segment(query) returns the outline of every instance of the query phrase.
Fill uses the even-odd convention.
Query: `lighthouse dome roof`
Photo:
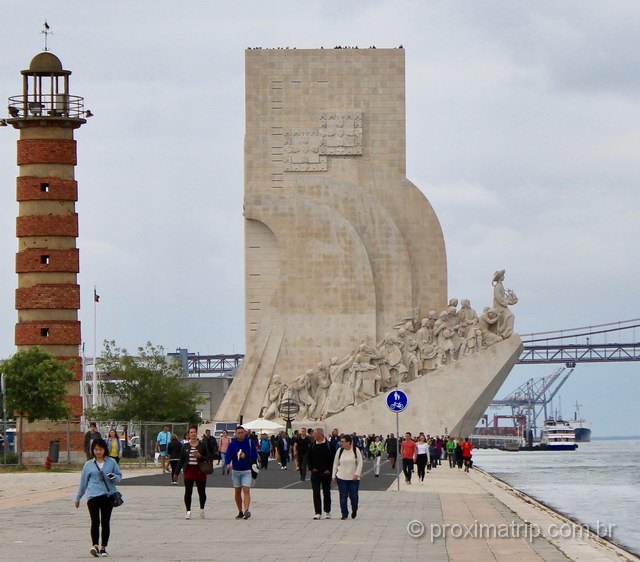
[[[50,52],[41,52],[32,59],[29,66],[29,71],[40,73],[40,72],[53,73],[63,72],[63,67],[59,58]]]

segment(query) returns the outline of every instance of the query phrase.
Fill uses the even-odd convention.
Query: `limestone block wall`
[[[217,415],[218,420],[248,419],[259,415],[266,387],[275,372],[286,383],[330,357],[350,353],[362,338],[373,345],[400,319],[415,312],[422,318],[431,310],[442,310],[448,300],[445,246],[438,219],[424,195],[405,176],[405,94],[403,49],[274,50],[252,49],[246,51],[245,220],[245,280],[246,358]]]

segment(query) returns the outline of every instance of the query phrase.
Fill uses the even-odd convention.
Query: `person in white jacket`
[[[352,438],[349,434],[341,436],[340,441],[341,448],[336,453],[334,460],[332,475],[332,480],[337,483],[339,491],[340,505],[342,515],[341,519],[346,520],[349,514],[347,502],[348,497],[351,503],[351,517],[356,519],[358,508],[358,495],[360,479],[363,465],[363,459],[362,454],[358,448],[353,446]]]

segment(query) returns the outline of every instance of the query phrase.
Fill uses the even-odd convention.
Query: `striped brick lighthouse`
[[[27,70],[22,71],[22,94],[8,98],[10,118],[5,121],[21,132],[17,145],[17,163],[19,167],[17,186],[18,215],[16,226],[18,245],[16,268],[18,279],[15,301],[18,319],[15,329],[15,343],[19,351],[36,345],[60,359],[75,361],[75,380],[68,384],[68,398],[75,421],[68,430],[66,423],[39,422],[25,425],[23,448],[24,462],[41,462],[46,456],[50,439],[60,439],[61,460],[66,461],[67,436],[71,442],[72,461],[84,461],[79,421],[82,411],[80,391],[82,364],[79,354],[81,339],[81,327],[77,316],[80,305],[80,289],[76,279],[79,269],[79,254],[76,244],[78,233],[78,217],[75,207],[77,199],[77,183],[74,178],[74,170],[77,162],[74,130],[85,124],[90,112],[84,111],[83,98],[71,95],[69,88],[70,71],[64,70],[60,60],[50,52],[46,51],[34,56]]]

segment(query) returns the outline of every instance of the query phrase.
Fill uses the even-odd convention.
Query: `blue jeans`
[[[356,513],[358,509],[358,495],[360,480],[344,480],[337,477],[337,482],[339,493],[341,513],[343,517],[347,517],[349,515],[347,502],[347,498],[349,498],[351,502],[352,513]]]

